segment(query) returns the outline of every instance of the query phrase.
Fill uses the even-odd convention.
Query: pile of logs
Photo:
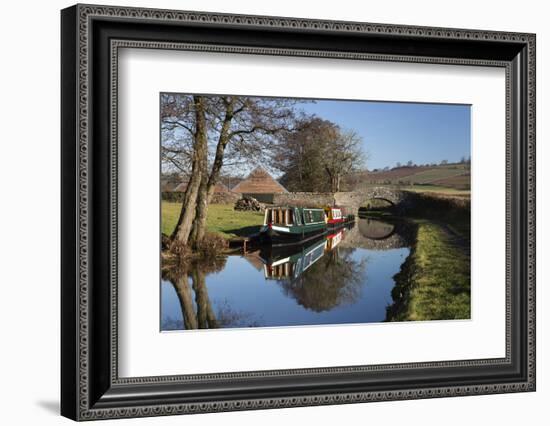
[[[261,211],[265,210],[265,206],[257,200],[255,198],[247,196],[243,196],[243,198],[239,199],[235,204],[234,209],[240,211]]]

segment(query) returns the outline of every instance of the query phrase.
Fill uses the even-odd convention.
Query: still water
[[[186,270],[174,270],[163,273],[161,284],[161,331],[214,328],[267,327],[378,322],[386,320],[386,308],[393,303],[391,292],[395,284],[394,277],[411,251],[407,227],[404,223],[392,223],[360,218],[352,228],[342,228],[300,247],[278,249],[267,247],[242,255],[231,255],[221,259],[198,262],[188,266]]]

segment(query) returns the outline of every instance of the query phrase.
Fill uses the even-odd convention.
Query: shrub
[[[167,192],[165,191],[161,193],[161,198],[163,201],[176,202],[183,202],[183,197],[184,199],[185,192]]]
[[[198,250],[202,256],[214,256],[218,255],[225,250],[228,246],[228,241],[221,235],[217,233],[207,232],[203,238],[198,245]]]

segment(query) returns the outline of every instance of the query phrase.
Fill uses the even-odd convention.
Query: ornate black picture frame
[[[62,185],[62,268],[61,301],[62,337],[61,414],[75,420],[85,420],[376,401],[528,391],[535,391],[535,34],[280,18],[86,5],[76,5],[61,12],[62,88]],[[177,376],[118,378],[117,356],[117,52],[120,47],[171,49],[376,60],[503,67],[506,71],[507,146],[506,293],[506,354],[505,358],[421,363],[354,366]]]

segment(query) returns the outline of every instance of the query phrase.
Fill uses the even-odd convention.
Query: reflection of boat
[[[333,250],[344,239],[344,235],[347,228],[343,228],[326,236],[321,236],[302,244],[298,244],[282,246],[272,246],[268,245],[261,248],[259,252],[259,257],[264,264],[264,273],[266,278],[271,279],[296,278],[305,271],[322,257],[324,253]]]
[[[264,219],[264,223],[260,230],[260,241],[271,243],[272,245],[295,244],[310,240],[319,236],[325,233],[327,227],[324,209],[313,208],[291,207],[271,207],[266,209]]]
[[[327,240],[323,237],[317,239],[313,242],[299,246],[295,245],[285,248],[268,247],[264,248],[260,251],[260,256],[264,263],[264,272],[265,278],[270,279],[297,278],[324,255]]]
[[[327,235],[326,246],[326,250],[328,251],[332,250],[343,240],[344,236],[345,228],[340,228],[337,232]]]

